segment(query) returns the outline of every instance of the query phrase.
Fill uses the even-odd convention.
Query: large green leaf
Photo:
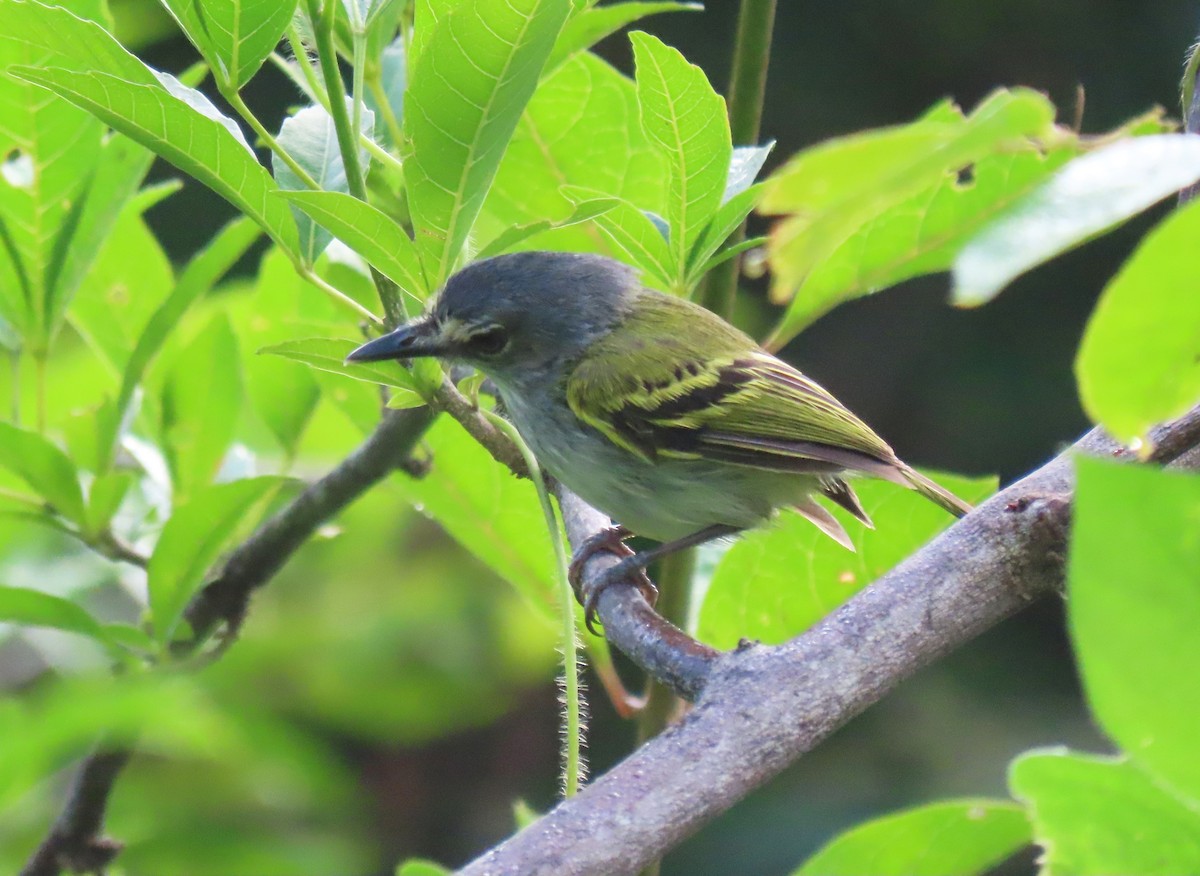
[[[595,226],[610,248],[620,259],[643,270],[646,274],[645,279],[649,285],[666,290],[681,291],[675,282],[670,247],[659,227],[651,217],[628,201],[619,198],[593,220]],[[580,203],[601,199],[601,192],[572,186],[563,186],[564,193],[578,197]]]
[[[233,438],[242,401],[242,381],[237,341],[226,317],[218,315],[182,350],[171,364],[162,391],[162,436],[177,500],[183,501],[198,489],[211,482]]]
[[[277,139],[279,143],[315,181],[323,192],[348,193],[349,185],[333,119],[323,107],[314,105],[302,109],[284,121]],[[307,265],[313,264],[332,239],[332,234],[301,210],[295,210],[302,258]],[[304,191],[308,188],[288,165],[273,153],[272,160],[276,180],[282,189]],[[374,115],[370,110],[362,113],[361,130],[368,139],[373,135]],[[369,152],[359,147],[360,166],[367,169],[370,159]]]
[[[39,434],[0,422],[0,466],[8,469],[22,479],[62,516],[80,525],[84,523],[84,509],[82,493],[74,463],[56,446]]]
[[[1027,804],[1035,841],[1043,847],[1043,873],[1060,876],[1176,876],[1200,872],[1200,816],[1162,788],[1133,764],[1121,759],[1071,754],[1063,751],[1032,752],[1017,759],[1010,769],[1010,784],[1013,794]]]
[[[293,15],[298,0],[162,0],[188,37],[205,58],[218,81],[238,90],[251,79],[280,40]]]
[[[1122,440],[1142,435],[1150,426],[1183,413],[1200,398],[1200,358],[1196,339],[1200,337],[1200,297],[1193,293],[1200,287],[1200,261],[1196,257],[1196,241],[1200,239],[1200,200],[1182,208],[1162,222],[1145,239],[1105,289],[1085,331],[1076,364],[1081,401],[1090,416]]]
[[[732,146],[725,102],[712,88],[701,69],[691,64],[676,50],[646,33],[631,33],[637,71],[637,95],[644,130],[665,156],[669,177],[665,214],[670,230],[669,244],[673,263],[672,282],[678,292],[685,290],[689,251],[722,202],[732,153]]]
[[[905,200],[957,176],[989,156],[1051,144],[1061,135],[1053,125],[1054,109],[1044,95],[1025,89],[996,91],[965,118],[955,106],[942,103],[912,124],[836,139],[801,152],[768,179],[760,212],[788,217],[773,228],[769,253],[773,275],[772,296],[779,302],[788,301],[806,278],[865,224]]]
[[[434,459],[430,472],[421,478],[399,476],[393,480],[419,509],[434,518],[452,536],[514,586],[549,617],[555,604],[555,558],[536,493],[530,481],[518,479],[496,461],[454,421],[444,416],[432,428],[426,438]]]
[[[768,643],[779,643],[804,631],[955,521],[952,516],[912,491],[881,481],[861,480],[853,484],[876,528],[868,529],[839,508],[832,510],[855,542],[856,553],[845,550],[801,516],[787,509],[767,528],[748,533],[727,551],[716,569],[700,610],[698,636],[718,647],[733,647],[741,638],[759,639]],[[978,501],[994,491],[996,480],[938,476],[936,480],[967,501]]]
[[[414,305],[419,308],[429,290],[415,245],[401,226],[389,216],[366,202],[340,192],[309,192],[286,192],[286,198],[397,284],[400,289],[414,299]]]
[[[497,236],[512,227],[559,220],[571,214],[581,198],[621,197],[641,209],[662,212],[666,178],[665,161],[648,140],[639,120],[635,84],[596,56],[584,52],[570,59],[540,84],[520,121],[502,161],[481,218],[481,240]],[[618,254],[595,228],[585,224],[541,233],[529,241],[532,247]],[[591,195],[568,196],[562,186],[571,184],[591,191]]]
[[[780,347],[825,313],[842,302],[882,290],[912,277],[949,270],[957,253],[982,226],[1042,183],[1053,171],[1079,152],[1080,144],[1075,138],[1065,138],[1058,144],[1041,148],[1034,146],[988,155],[976,161],[969,180],[946,174],[929,187],[902,200],[861,225],[804,279],[769,343]]]
[[[934,803],[878,818],[850,829],[830,842],[805,863],[793,876],[979,876],[1000,863],[1031,841],[1029,822],[1020,806],[1006,800],[969,799]]]
[[[1200,811],[1200,673],[1200,594],[1195,571],[1200,568],[1200,540],[1196,536],[1200,515],[1200,478],[1136,466],[1105,463],[1081,457],[1078,462],[1078,478],[1068,573],[1068,612],[1071,632],[1088,700],[1103,727],[1135,760]]]
[[[161,644],[170,641],[188,602],[204,581],[206,575],[240,522],[256,503],[280,482],[277,478],[263,477],[210,486],[199,490],[184,503],[175,509],[164,528],[148,564],[147,576],[151,616],[156,640]]]
[[[4,206],[0,228],[9,257],[18,265],[18,285],[0,290],[6,315],[34,346],[44,350],[52,333],[49,316],[58,263],[68,250],[66,244],[83,202],[83,197],[99,157],[104,125],[64,100],[46,96],[41,89],[5,74],[0,76],[0,197]],[[40,20],[44,7],[17,2],[14,9],[0,11],[0,72],[7,73],[15,67],[52,64],[75,49],[63,46],[63,34],[52,40],[47,22]],[[101,31],[100,26],[60,10],[45,13],[77,24],[82,32]]]
[[[298,253],[297,228],[286,203],[271,195],[279,189],[272,178],[224,123],[209,117],[158,84],[137,84],[106,72],[81,73],[61,68],[39,69],[27,67],[14,69],[14,75],[43,86],[88,111],[205,184],[256,221],[271,238],[289,253]]]
[[[463,0],[441,16],[417,57],[407,96],[404,123],[411,151],[404,165],[414,224],[432,286],[438,286],[452,272],[521,113],[532,95],[569,8],[569,0],[511,0],[501,4],[488,0]]]
[[[957,303],[975,305],[988,301],[1017,276],[1119,224],[1200,178],[1200,138],[1184,134],[1162,134],[1122,140],[1072,160],[1048,181],[979,233],[960,252],[954,263],[954,297]]]

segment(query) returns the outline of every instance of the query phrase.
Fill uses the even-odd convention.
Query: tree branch
[[[1095,429],[1070,450],[989,500],[804,634],[777,648],[751,644],[708,661],[707,672],[695,677],[700,691],[693,712],[571,799],[461,870],[461,876],[593,876],[635,873],[789,765],[915,672],[1034,601],[1062,587],[1075,453],[1120,456],[1123,448]],[[642,600],[635,587],[609,587],[597,606],[608,637],[622,650],[641,641]],[[1200,443],[1199,408],[1152,435],[1158,463],[1197,458],[1190,450]],[[683,658],[655,653],[655,660],[674,668]],[[600,573],[602,557],[587,566],[585,578]],[[625,652],[642,663],[642,652],[634,646]],[[657,661],[642,664],[657,674]]]
[[[128,750],[110,750],[100,749],[87,758],[72,782],[67,803],[50,832],[21,871],[20,876],[57,876],[63,868],[76,872],[101,872],[122,849],[119,843],[101,837],[107,803],[117,777],[130,756]]]

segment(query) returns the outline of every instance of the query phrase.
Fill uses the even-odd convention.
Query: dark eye
[[[500,353],[507,345],[509,340],[507,331],[502,326],[493,326],[472,336],[470,344],[473,351],[485,355],[494,355]]]

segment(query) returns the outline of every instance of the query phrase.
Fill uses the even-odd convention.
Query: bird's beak
[[[346,358],[346,362],[363,362],[444,355],[447,348],[433,320],[427,319],[420,319],[404,325],[388,334],[372,340],[352,351]]]

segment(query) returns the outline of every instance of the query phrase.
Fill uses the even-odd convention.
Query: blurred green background
[[[131,846],[123,862],[131,874],[387,873],[400,858],[420,855],[458,866],[511,832],[514,799],[543,810],[555,800],[558,737],[553,626],[409,505],[398,482],[364,497],[256,599],[240,643],[199,678],[213,705],[238,717],[259,746],[215,760],[140,755],[118,786],[109,828]],[[1182,59],[1199,23],[1195,4],[1176,0],[1137,5],[1119,0],[1010,0],[989,4],[781,0],[763,132],[778,143],[768,170],[803,146],[837,134],[909,120],[946,95],[969,107],[998,85],[1023,84],[1049,92],[1068,124],[1075,117],[1078,87],[1085,90],[1084,132],[1101,132],[1158,103],[1175,111]],[[1071,363],[1087,315],[1103,286],[1157,212],[1018,281],[994,303],[974,312],[949,308],[945,277],[929,278],[841,307],[788,346],[786,356],[833,391],[915,464],[1011,480],[1058,451],[1087,427],[1075,394]],[[1106,750],[1085,712],[1062,628],[1061,605],[1046,603],[1032,608],[915,678],[669,856],[663,874],[783,875],[839,830],[877,813],[949,795],[1004,795],[1007,760],[1031,746],[1063,744]],[[705,69],[718,89],[726,84],[737,3],[713,0],[705,12],[652,18],[646,27]],[[190,181],[183,190],[148,211],[147,222],[172,262],[181,263],[232,215],[228,205]],[[154,66],[178,73],[197,58],[154,2],[114,2],[125,41]],[[44,666],[68,666],[80,657],[49,632],[0,643],[0,685],[37,689]],[[52,783],[4,814],[0,832],[0,870],[14,870],[47,824],[63,789]],[[9,529],[3,575],[16,586],[52,557],[63,577],[92,573],[93,566],[36,530]],[[357,432],[327,404],[310,427],[299,463],[301,474],[320,474],[354,443]],[[631,748],[634,731],[596,694],[589,737],[592,768],[601,773]],[[247,101],[273,130],[295,94],[269,65],[247,91]],[[85,364],[66,355],[51,375],[63,410],[88,379]],[[96,572],[96,610],[119,616],[122,590]],[[600,51],[625,71],[632,67],[627,39],[616,35]],[[762,290],[750,284],[746,323],[761,320]],[[242,270],[248,284],[260,268],[249,259]],[[168,270],[147,254],[145,272]],[[158,165],[153,178],[176,176]]]

